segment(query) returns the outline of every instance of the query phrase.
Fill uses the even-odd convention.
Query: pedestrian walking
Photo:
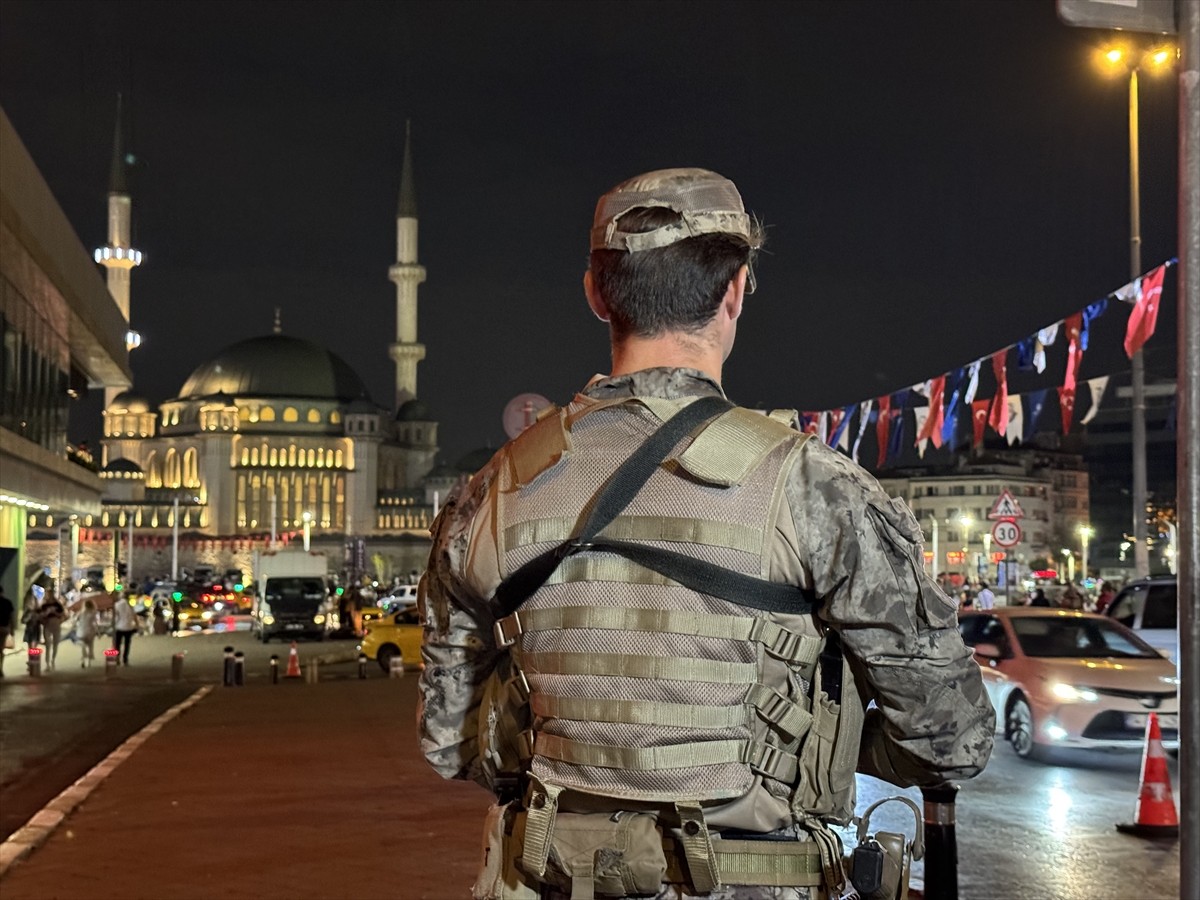
[[[13,633],[15,626],[15,607],[13,603],[6,595],[0,586],[0,677],[4,677],[3,668],[4,652],[12,649],[14,644]]]
[[[1048,608],[1052,605],[1045,593],[1044,589],[1039,587],[1035,591],[1033,596],[1030,601],[1029,605],[1033,607],[1041,607]]]
[[[128,666],[130,650],[133,636],[139,629],[139,620],[133,607],[127,598],[119,597],[114,604],[113,611],[113,646],[120,654],[120,660],[123,665]]]
[[[89,597],[83,601],[82,607],[76,615],[74,625],[75,634],[81,648],[81,668],[90,667],[94,661],[94,642],[98,629],[98,612],[94,601]]]
[[[990,589],[989,585],[986,581],[981,581],[979,590],[976,595],[976,602],[979,609],[986,610],[992,610],[995,605],[995,595]]]
[[[1068,583],[1060,598],[1060,606],[1065,609],[1080,611],[1084,609],[1084,596],[1076,587],[1073,583]]]
[[[597,205],[584,289],[590,308],[610,329],[612,372],[592,379],[567,407],[549,410],[499,452],[440,513],[421,590],[425,615],[420,724],[425,758],[443,777],[476,780],[498,796],[485,821],[485,863],[474,888],[475,898],[592,896],[787,898],[852,895],[834,825],[853,816],[855,769],[905,787],[974,776],[990,756],[996,721],[977,666],[958,634],[955,604],[924,573],[920,528],[909,509],[845,456],[796,430],[796,413],[764,414],[732,405],[721,384],[763,235],[731,181],[702,169],[670,169],[639,176],[606,193]]]
[[[39,617],[45,649],[44,664],[47,671],[53,671],[56,666],[57,655],[62,636],[62,625],[66,618],[66,610],[52,588],[48,588],[39,610]]]
[[[45,593],[44,587],[34,584],[30,588],[25,597],[22,614],[23,632],[23,640],[29,650],[38,647],[41,642],[40,602]]]

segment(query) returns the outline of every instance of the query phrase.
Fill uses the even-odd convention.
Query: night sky
[[[500,414],[510,397],[531,390],[561,402],[608,365],[607,332],[588,312],[581,289],[592,210],[600,192],[637,172],[668,166],[704,166],[730,176],[769,229],[769,242],[724,380],[732,399],[747,405],[825,409],[897,390],[1010,345],[1129,281],[1127,81],[1099,76],[1089,53],[1105,34],[1059,23],[1052,0],[917,2],[134,3],[0,2],[0,100],[88,250],[105,242],[107,183],[116,92],[125,93],[131,133],[134,243],[147,257],[132,279],[133,323],[147,341],[133,356],[136,389],[157,402],[174,395],[190,372],[224,345],[271,330],[274,306],[283,307],[283,332],[323,343],[354,366],[379,404],[391,403],[395,293],[386,271],[395,258],[395,211],[406,117],[412,120],[421,241],[420,338],[429,351],[419,370],[419,393],[440,421],[444,460],[504,440]],[[1177,87],[1174,75],[1143,80],[1141,95],[1143,260],[1147,269],[1175,254]],[[1083,363],[1081,378],[1124,371],[1123,309],[1108,313]],[[1157,335],[1146,348],[1149,376],[1174,374],[1174,273],[1170,273]],[[98,436],[100,403],[93,395],[72,415],[75,439]]]

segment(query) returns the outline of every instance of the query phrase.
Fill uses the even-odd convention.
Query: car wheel
[[[1033,740],[1035,731],[1033,717],[1030,707],[1024,698],[1018,697],[1011,704],[1008,710],[1006,735],[1015,753],[1022,759],[1041,759],[1044,749]]]
[[[398,649],[390,645],[380,648],[377,657],[378,663],[385,674],[390,674],[391,664],[392,660],[399,655]]]

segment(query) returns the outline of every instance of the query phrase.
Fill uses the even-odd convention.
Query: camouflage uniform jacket
[[[923,572],[921,531],[905,503],[890,499],[864,470],[818,441],[808,441],[786,475],[785,498],[774,526],[770,579],[811,589],[821,601],[817,614],[825,627],[838,631],[864,702],[874,701],[866,716],[858,771],[904,786],[975,776],[987,763],[994,739],[994,712],[983,688],[980,670],[958,635],[956,606]],[[483,686],[497,659],[490,597],[503,578],[494,535],[496,493],[510,488],[504,447],[441,514],[433,527],[433,546],[420,593],[425,626],[419,719],[423,753],[442,777],[482,781],[476,725]],[[594,379],[572,403],[571,411],[623,397],[687,398],[721,393],[721,388],[704,374],[688,369],[652,369],[615,377]]]

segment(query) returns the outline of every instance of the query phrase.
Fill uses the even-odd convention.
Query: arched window
[[[248,466],[250,458],[249,448],[243,446],[241,453],[240,462],[242,466]]]
[[[307,452],[307,465],[311,468],[315,466],[315,451],[310,448]]]
[[[332,410],[329,415],[328,420],[330,424],[340,424],[342,421],[342,417],[340,412],[336,410]]]
[[[252,466],[257,466],[259,463],[259,451],[257,447],[253,447],[250,452],[250,461]]]
[[[175,448],[169,448],[166,452],[164,459],[163,470],[163,486],[170,488],[177,488],[181,486],[181,469],[179,457]]]
[[[335,467],[340,468],[343,466],[343,451],[340,449],[336,449],[334,456],[334,463]]]
[[[269,457],[270,465],[273,467],[278,465],[278,452],[276,448],[271,448]]]
[[[319,412],[316,408],[311,408],[307,411],[306,418],[308,423],[321,423],[321,416]]]
[[[185,487],[194,488],[198,488],[200,484],[198,472],[198,457],[196,448],[188,448],[184,451],[183,460],[183,483]]]
[[[288,465],[294,467],[296,464],[296,449],[295,445],[291,445],[288,449]]]
[[[238,408],[238,416],[241,421],[251,421],[251,411],[249,407],[243,406]]]
[[[146,476],[146,486],[149,488],[158,488],[162,487],[162,479],[157,451],[151,451],[146,458],[145,466]]]
[[[296,408],[290,406],[284,408],[283,415],[283,422],[293,423],[298,421],[298,412]]]
[[[276,413],[272,406],[264,406],[259,411],[259,419],[263,422],[272,422],[276,420]]]

